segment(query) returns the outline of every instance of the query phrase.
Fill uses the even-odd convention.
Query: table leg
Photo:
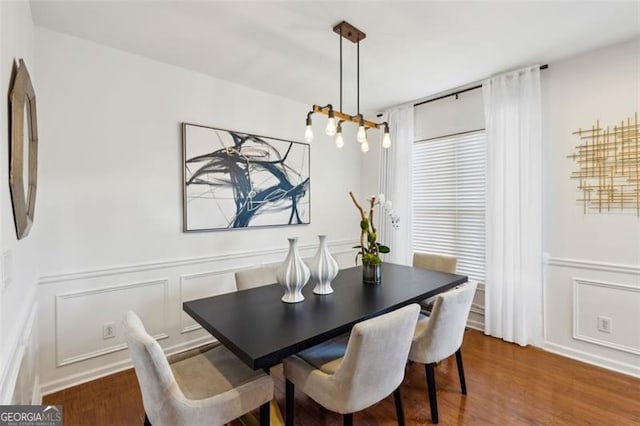
[[[277,402],[275,398],[270,401],[270,426],[284,426],[285,423]],[[245,426],[259,426],[260,423],[258,418],[251,413],[249,413],[237,419]]]

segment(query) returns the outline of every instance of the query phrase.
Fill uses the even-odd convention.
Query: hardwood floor
[[[436,379],[440,424],[491,425],[640,425],[640,380],[529,347],[525,348],[486,336],[476,331],[467,331],[463,346],[463,354],[468,394],[464,397],[460,392],[455,357],[451,357],[436,367]],[[142,425],[144,416],[141,396],[133,369],[45,396],[43,404],[63,405],[64,425]],[[405,379],[401,388],[407,425],[431,425],[429,407],[426,391],[424,367],[418,363],[407,367]],[[342,425],[341,416],[327,411],[300,392],[296,392],[296,424],[305,426]],[[385,400],[354,416],[354,425],[396,425],[393,395]],[[276,384],[276,398],[284,414],[284,382],[281,365],[271,370]]]

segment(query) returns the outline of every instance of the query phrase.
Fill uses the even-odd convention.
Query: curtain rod
[[[455,96],[457,97],[458,95],[463,93],[481,88],[483,84],[479,84],[474,86],[453,92],[445,95],[415,103],[413,106],[415,107],[435,101],[443,99],[448,97]],[[549,65],[548,64],[544,64],[540,66],[540,70],[544,70],[548,69]],[[380,117],[384,114],[378,114],[377,117]]]
[[[449,94],[444,95],[431,99],[415,103],[414,107],[442,99],[452,96],[456,96],[463,93],[473,90],[475,90],[482,87],[482,84],[480,84],[475,86],[457,91]],[[544,70],[549,68],[548,64],[545,64],[540,66],[540,70]]]

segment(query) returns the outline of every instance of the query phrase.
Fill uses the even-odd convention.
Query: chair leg
[[[437,399],[436,395],[435,376],[435,362],[430,364],[425,364],[426,377],[428,392],[432,421],[432,423],[437,424],[439,420],[438,417]]]
[[[295,388],[293,383],[286,378],[286,387],[285,391],[286,395],[286,407],[285,420],[286,426],[293,426],[294,422],[293,423],[294,413],[294,403],[295,399],[294,396]]]
[[[404,426],[405,424],[405,420],[403,407],[401,394],[400,387],[398,387],[394,392],[394,398],[396,410],[398,425],[400,426]]]
[[[466,395],[467,394],[465,377],[464,374],[463,362],[462,358],[461,349],[460,347],[455,353],[456,357],[457,367],[458,370],[462,394]]]
[[[343,426],[352,426],[353,424],[353,413],[343,414]]]
[[[270,426],[270,402],[266,402],[266,403],[260,406],[259,412],[260,420],[259,418],[260,426]]]

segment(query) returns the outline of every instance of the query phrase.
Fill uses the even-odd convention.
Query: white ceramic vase
[[[318,250],[309,265],[312,278],[317,282],[314,288],[313,292],[320,295],[334,293],[330,283],[337,275],[339,268],[337,263],[328,250],[326,239],[326,235],[319,235],[318,237],[320,242]]]
[[[304,297],[301,292],[302,289],[309,279],[310,273],[309,269],[303,261],[298,252],[297,247],[297,238],[289,238],[289,251],[286,258],[283,263],[276,268],[276,274],[277,282],[284,287],[285,292],[281,300],[286,303],[297,303],[303,301]]]

